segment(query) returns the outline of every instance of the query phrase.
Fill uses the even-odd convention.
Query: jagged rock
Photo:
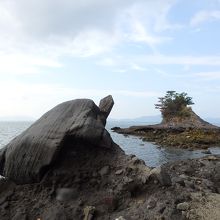
[[[65,102],[55,107],[45,114],[30,127],[20,135],[11,141],[0,153],[0,174],[16,182],[21,184],[25,183],[38,182],[49,168],[56,160],[60,156],[59,153],[67,144],[71,143],[71,148],[82,145],[90,147],[95,146],[108,148],[112,148],[113,142],[109,134],[105,128],[103,122],[103,112],[106,118],[109,114],[114,103],[112,97],[109,96],[101,100],[100,105],[101,111],[92,100],[86,99],[79,99]]]
[[[102,114],[102,121],[104,125],[106,124],[106,120],[111,111],[112,108],[114,104],[114,101],[111,95],[108,96],[100,100],[99,107],[100,110]]]
[[[114,101],[111,95],[108,96],[100,100],[99,107],[100,111],[105,114],[106,118],[107,118],[111,111],[114,104]]]

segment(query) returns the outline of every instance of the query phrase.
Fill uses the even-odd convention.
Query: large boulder
[[[92,100],[86,99],[77,99],[60,104],[45,114],[29,128],[10,142],[0,153],[0,174],[20,184],[27,183],[38,182],[42,177],[48,168],[50,166],[56,161],[59,156],[59,152],[65,147],[67,140],[71,143],[72,148],[77,145],[77,147],[81,144],[84,146],[92,147],[94,146],[102,148],[112,148],[113,142],[109,134],[105,128],[105,119],[103,123],[103,112]],[[106,117],[109,115],[112,105],[113,98],[109,100],[112,102],[108,105],[109,95],[106,99],[102,99],[106,106],[111,106],[106,108]]]

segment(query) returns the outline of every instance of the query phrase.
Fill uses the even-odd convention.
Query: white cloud
[[[131,66],[132,69],[138,71],[144,72],[147,71],[147,68],[141,66],[135,63],[132,63]]]
[[[8,1],[0,1],[0,50],[11,55],[22,53],[30,54],[39,58],[42,54],[49,59],[57,58],[68,55],[83,57],[93,56],[108,52],[121,43],[132,42],[142,42],[146,44],[154,50],[156,45],[171,39],[172,38],[161,36],[158,32],[173,26],[167,21],[167,15],[169,10],[175,2],[174,0],[163,1],[163,0],[148,1],[140,0],[135,1],[129,0],[113,0],[109,1],[93,0],[74,1],[68,0],[61,1],[55,0],[22,0],[18,1],[14,0]]]
[[[194,73],[193,75],[200,78],[200,79],[209,80],[215,80],[220,79],[220,71],[214,71],[210,72],[202,72]]]
[[[204,11],[200,11],[195,14],[192,18],[190,22],[190,25],[193,26],[197,26],[202,23],[209,21],[213,21],[218,20],[220,19],[220,10],[214,10],[210,11],[202,10]]]
[[[220,56],[174,56],[157,55],[153,55],[149,56],[140,56],[135,59],[141,63],[149,64],[164,65],[199,65],[216,66],[220,66]]]
[[[37,118],[50,109],[56,105],[62,102],[73,99],[80,98],[91,98],[98,104],[100,99],[107,95],[112,94],[115,99],[119,97],[127,97],[131,98],[144,97],[144,98],[151,97],[156,97],[161,94],[153,91],[141,91],[119,90],[113,90],[105,89],[107,90],[91,89],[77,89],[56,84],[28,84],[15,81],[13,82],[2,81],[0,84],[0,99],[2,104],[0,110],[0,116],[11,116],[16,115],[29,116]]]
[[[45,57],[37,57],[30,54],[31,55],[25,54],[8,54],[0,53],[0,75],[3,74],[12,74],[16,75],[31,74],[41,73],[41,68],[49,68],[47,67],[54,68],[58,68],[62,67],[62,64],[61,64],[57,61],[53,59]]]

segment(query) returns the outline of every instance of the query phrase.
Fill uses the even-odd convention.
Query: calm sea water
[[[109,122],[106,127],[109,131],[114,141],[128,154],[134,154],[145,161],[148,166],[156,167],[167,162],[191,158],[197,158],[201,157],[205,155],[201,150],[191,151],[172,148],[161,148],[156,145],[149,142],[144,142],[140,139],[134,136],[126,136],[112,132],[109,128],[116,126],[123,127],[127,127],[135,124],[134,122],[130,123],[126,122],[122,123],[123,122]],[[19,134],[30,126],[33,122],[0,122],[0,149],[4,146],[11,140]],[[209,149],[213,154],[220,154],[220,147],[215,147]]]

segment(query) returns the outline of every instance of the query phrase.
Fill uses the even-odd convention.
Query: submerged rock
[[[20,135],[11,141],[0,153],[0,174],[20,184],[40,181],[42,177],[51,165],[57,160],[60,155],[59,152],[67,145],[71,145],[71,149],[83,145],[89,148],[95,146],[107,148],[112,148],[113,142],[109,134],[105,128],[105,124],[103,122],[109,114],[114,103],[112,97],[109,96],[101,100],[100,105],[100,109],[92,100],[86,99],[79,99],[65,102],[55,107],[45,114],[30,127]]]

